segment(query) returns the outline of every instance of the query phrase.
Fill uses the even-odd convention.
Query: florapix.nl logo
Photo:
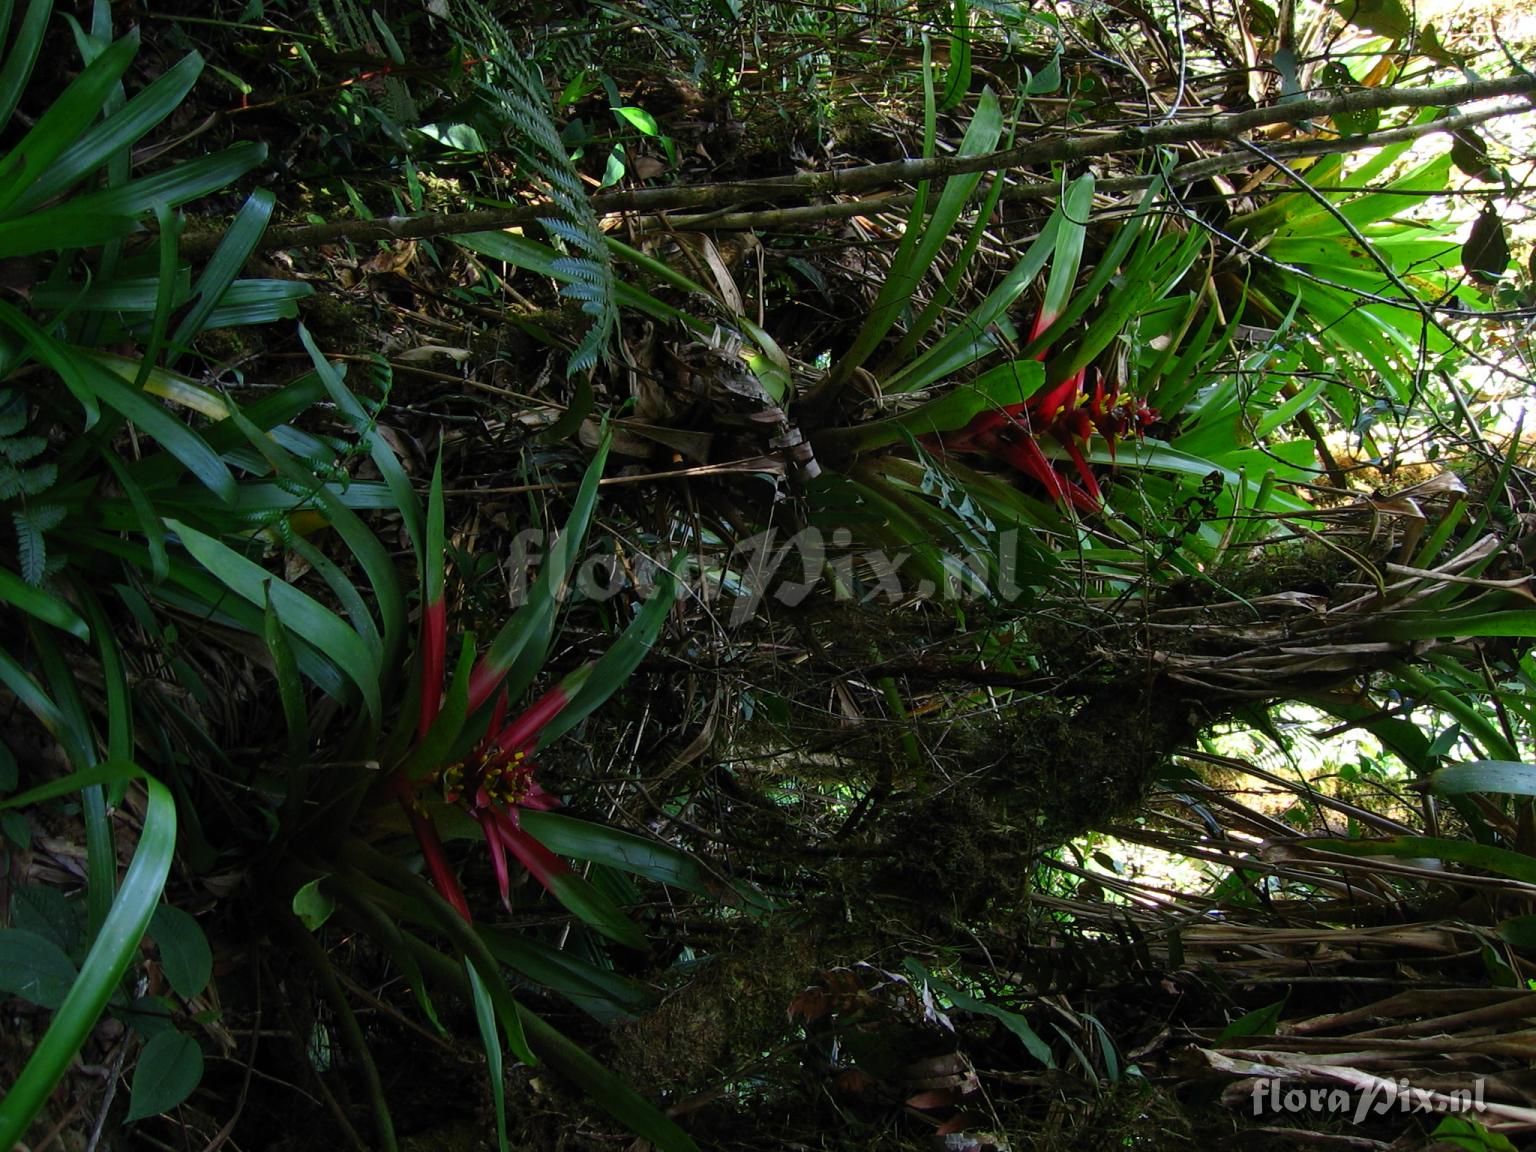
[[[1026,592],[1019,561],[1028,551],[1019,532],[1008,529],[962,553],[928,548],[922,565],[913,564],[914,550],[859,546],[852,532],[842,526],[826,532],[812,525],[792,534],[770,529],[730,543],[701,541],[665,556],[614,543],[591,550],[558,578],[558,596],[604,601],[630,588],[646,596],[664,568],[670,570],[707,603],[729,605],[722,618],[733,626],[746,622],[765,601],[793,608],[820,586],[837,599],[898,604],[914,600],[1011,602]],[[541,568],[556,554],[552,540],[538,529],[527,529],[514,536],[506,564],[513,608],[522,604]]]
[[[1355,1124],[1390,1115],[1482,1113],[1485,1109],[1483,1077],[1474,1078],[1468,1086],[1447,1091],[1418,1088],[1405,1078],[1395,1080],[1362,1075],[1350,1078],[1348,1084],[1328,1084],[1302,1083],[1282,1077],[1257,1077],[1251,1085],[1251,1109],[1254,1116],[1292,1116],[1300,1114],[1347,1116]]]

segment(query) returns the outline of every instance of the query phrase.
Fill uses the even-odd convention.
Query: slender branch
[[[720,212],[686,216],[667,216],[665,225],[674,230],[734,230],[788,228],[837,219],[907,208],[914,202],[910,192],[804,206],[745,212]],[[1525,104],[1503,104],[1496,107],[1353,137],[1298,141],[1267,147],[1265,155],[1281,160],[1373,148],[1438,133],[1453,133],[1499,117],[1530,111]],[[1175,166],[1162,178],[1173,188],[1252,164],[1253,155],[1245,140],[1242,147]],[[1011,183],[1002,196],[1008,201],[1057,197],[1062,189],[1058,180]],[[1146,175],[1108,178],[1096,182],[1096,192],[1109,193],[1145,190],[1159,177]],[[660,224],[660,217],[632,217],[640,227]]]
[[[749,181],[612,193],[592,198],[592,209],[600,216],[618,213],[684,210],[704,211],[749,202],[777,202],[811,196],[856,194],[891,185],[996,169],[1074,161],[1204,141],[1238,140],[1254,129],[1374,110],[1413,107],[1453,107],[1497,97],[1536,96],[1536,75],[1425,88],[1393,87],[1355,91],[1331,99],[1295,101],[1236,113],[1202,115],[1150,127],[1141,125],[1032,142],[1017,147],[970,156],[941,156]],[[357,242],[407,239],[499,229],[529,224],[549,211],[547,204],[514,208],[428,214],[271,229],[261,240],[261,249],[305,247],[346,240]],[[182,250],[191,257],[207,256],[219,242],[218,233],[186,237]],[[1308,147],[1337,152],[1371,146],[1378,141],[1369,136],[1304,144]],[[1449,123],[1417,127],[1426,131],[1449,130]],[[1501,115],[1520,109],[1508,106]]]

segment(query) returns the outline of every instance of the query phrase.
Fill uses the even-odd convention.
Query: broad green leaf
[[[1444,795],[1480,792],[1536,796],[1536,763],[1484,760],[1450,765],[1434,773],[1429,784],[1434,792]]]
[[[16,996],[46,1009],[56,1009],[64,1002],[78,976],[76,967],[56,943],[34,932],[19,928],[0,928],[0,993]]]
[[[212,953],[203,930],[195,918],[173,905],[162,903],[156,907],[148,932],[158,945],[162,967],[173,990],[184,999],[195,997],[204,990],[212,976]]]
[[[335,900],[326,888],[326,876],[308,881],[300,887],[291,900],[291,909],[308,931],[313,932],[322,927],[335,910]]]
[[[1431,1134],[1435,1142],[1444,1142],[1464,1152],[1518,1152],[1517,1146],[1501,1133],[1491,1131],[1476,1120],[1464,1115],[1448,1114],[1441,1119]]]
[[[131,1084],[129,1112],[125,1118],[128,1123],[169,1112],[186,1099],[202,1080],[205,1059],[196,1040],[173,1028],[156,1033],[145,1045],[139,1055]]]
[[[614,107],[615,115],[648,136],[657,136],[661,133],[657,122],[653,116],[643,108],[632,106]]]
[[[1275,1034],[1276,1027],[1287,1004],[1287,998],[1251,1011],[1230,1022],[1221,1032],[1214,1043],[1219,1046],[1239,1038],[1254,1036],[1271,1036]]]
[[[67,897],[61,889],[45,882],[18,886],[12,892],[10,908],[11,927],[43,936],[70,957],[83,950],[85,922],[84,909],[81,901]]]
[[[1525,914],[1501,920],[1497,927],[1499,937],[1516,948],[1529,951],[1536,951],[1536,914]]]

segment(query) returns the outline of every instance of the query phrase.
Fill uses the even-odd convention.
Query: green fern
[[[554,264],[563,295],[577,302],[592,322],[568,360],[567,373],[573,375],[590,370],[607,357],[609,344],[618,319],[614,274],[607,244],[586,196],[584,187],[555,125],[548,91],[535,64],[525,60],[502,26],[475,0],[465,0],[463,7],[470,15],[478,38],[491,49],[485,56],[503,84],[475,81],[481,96],[496,107],[513,134],[512,144],[526,172],[535,180],[555,211],[539,220],[555,244],[567,253]]]
[[[49,441],[41,435],[27,434],[29,408],[25,394],[13,389],[0,389],[0,501],[25,501],[30,497],[38,497],[50,490],[57,480],[57,468],[53,463],[29,464],[46,450]],[[23,580],[34,586],[41,586],[50,570],[44,534],[62,522],[65,512],[61,506],[45,503],[34,503],[10,510],[17,541],[18,562]]]
[[[23,579],[30,585],[41,586],[50,570],[50,559],[46,549],[45,533],[58,525],[64,518],[66,509],[53,503],[12,511],[12,520],[17,536],[19,565]]]

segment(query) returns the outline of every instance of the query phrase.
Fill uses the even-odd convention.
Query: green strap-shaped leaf
[[[101,123],[93,126],[49,167],[16,202],[13,209],[15,213],[27,212],[66,192],[74,185],[94,172],[115,155],[124,153],[178,109],[202,71],[203,59],[195,51],[182,58]]]
[[[69,633],[82,641],[88,639],[89,631],[84,621],[71,605],[56,594],[28,584],[8,569],[0,567],[0,600],[5,602],[43,622]]]
[[[146,780],[147,802],[140,841],[106,919],[82,965],[80,975],[17,1079],[0,1104],[0,1148],[9,1148],[19,1142],[91,1032],[132,961],[162,893],[175,850],[176,816],[173,798],[163,785],[131,766],[122,765]]]
[[[7,215],[25,191],[45,174],[60,156],[83,136],[87,127],[99,114],[106,100],[137,53],[138,41],[136,34],[120,39],[88,65],[49,106],[27,133],[0,161],[0,215]]]
[[[576,1083],[591,1099],[632,1131],[648,1140],[663,1152],[699,1152],[697,1145],[676,1123],[643,1098],[623,1080],[601,1065],[586,1052],[534,1013],[519,1004],[518,1009],[529,1041],[550,1065]]]
[[[1431,790],[1442,795],[1451,795],[1480,792],[1532,796],[1536,794],[1536,764],[1520,761],[1480,760],[1451,765],[1435,772],[1431,779]]]
[[[637,983],[612,971],[584,961],[567,949],[552,947],[521,931],[505,928],[483,926],[478,931],[497,959],[522,976],[563,996],[598,1020],[604,1023],[633,1017],[647,1002],[647,994]]]
[[[167,526],[177,533],[188,552],[224,585],[256,608],[265,609],[269,587],[272,606],[286,627],[315,645],[337,664],[359,690],[370,718],[377,721],[382,712],[378,666],[364,641],[336,615],[305,594],[218,541],[174,519],[166,519]]]
[[[1520,852],[1467,841],[1442,838],[1401,836],[1384,839],[1363,840],[1351,839],[1305,839],[1296,842],[1303,846],[1353,856],[1372,856],[1381,855],[1413,859],[1436,859],[1450,863],[1461,863],[1528,883],[1536,883],[1536,859]]]
[[[611,441],[611,433],[605,430],[602,442],[587,469],[562,532],[549,548],[525,603],[493,639],[471,680],[470,707],[474,711],[490,698],[498,685],[504,685],[510,700],[519,700],[543,665],[553,633],[559,604],[584,540],[596,502],[601,475]]]
[[[681,587],[678,575],[686,561],[686,556],[679,556],[672,571],[659,570],[657,584],[648,600],[622,635],[600,659],[568,703],[541,733],[538,747],[542,748],[569,731],[609,699],[628,678],[654,644]]]
[[[30,0],[15,37],[7,50],[4,64],[0,71],[0,125],[8,124],[34,69],[52,8],[52,0]],[[6,19],[0,26],[0,38],[10,28],[11,3],[7,0],[4,9]]]
[[[500,1152],[508,1152],[502,1049],[495,1007],[488,989],[472,961],[465,959],[464,966],[472,994],[472,1000],[486,1058],[493,1100],[498,1148]]]
[[[597,862],[655,881],[713,897],[717,892],[695,860],[686,853],[666,843],[642,838],[631,833],[552,812],[525,811],[520,814],[520,824],[545,846],[560,855]]]
[[[248,198],[194,285],[195,301],[173,333],[172,344],[184,349],[203,329],[214,309],[224,298],[265,230],[276,203],[275,193],[260,188]],[[180,350],[166,360],[167,367],[173,367]]]
[[[266,159],[266,145],[243,143],[207,157],[179,164],[165,171],[68,200],[59,205],[28,214],[25,218],[0,222],[0,258],[34,254],[58,248],[76,248],[113,239],[135,229],[137,217],[160,203],[172,208],[223,189]]]
[[[902,442],[909,438],[964,428],[979,413],[1022,403],[1039,390],[1045,379],[1044,367],[1038,361],[1016,360],[991,369],[973,381],[962,384],[923,404],[891,417],[818,433],[816,440],[818,447],[842,453],[860,454]]]

